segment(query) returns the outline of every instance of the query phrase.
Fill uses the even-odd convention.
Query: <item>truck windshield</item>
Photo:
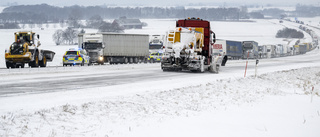
[[[102,48],[102,43],[89,43],[85,42],[84,45],[83,49],[84,48],[85,49],[98,49]]]
[[[252,44],[250,43],[244,43],[244,48],[251,49],[249,48],[253,48]]]
[[[25,41],[28,42],[32,41],[30,39],[30,34],[26,33],[21,33],[18,35],[17,33],[17,40],[21,38]]]
[[[160,40],[158,39],[154,39],[153,38],[152,43],[160,43]]]

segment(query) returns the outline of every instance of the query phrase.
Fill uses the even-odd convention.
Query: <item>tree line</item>
[[[63,20],[68,20],[72,19],[77,20],[85,20],[89,19],[93,16],[98,15],[105,19],[113,19],[125,16],[129,18],[178,18],[197,17],[209,20],[240,19],[240,8],[209,8],[191,9],[187,9],[183,7],[165,7],[167,8],[159,7],[112,7],[90,6],[85,7],[81,6],[59,7],[42,4],[40,5],[21,5],[8,7],[4,9],[0,16],[0,23],[8,22],[25,23],[43,23],[50,22],[57,23]]]
[[[113,19],[125,16],[129,18],[178,18],[197,17],[208,20],[233,20],[251,18],[262,18],[266,15],[271,16],[278,18],[282,15],[288,13],[288,12],[277,8],[260,10],[248,13],[246,6],[244,6],[237,8],[206,8],[208,7],[200,8],[170,7],[114,7],[92,6],[78,6],[78,5],[62,7],[53,6],[46,4],[41,4],[39,5],[25,5],[11,6],[4,9],[0,15],[0,23],[24,23],[31,24],[48,23],[46,22],[54,23],[58,23],[67,20],[87,20],[94,16],[98,15],[105,19]],[[295,10],[289,14],[297,16],[320,16],[320,7],[297,5]]]
[[[303,32],[299,31],[295,30],[297,29],[283,28],[282,30],[278,30],[277,35],[276,33],[276,38],[304,38],[304,36]]]

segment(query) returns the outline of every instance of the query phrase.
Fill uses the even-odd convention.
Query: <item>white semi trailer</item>
[[[110,64],[119,63],[131,63],[146,62],[147,59],[149,55],[149,35],[141,34],[133,34],[111,33],[96,33],[96,35],[101,35],[102,37],[102,44],[104,45],[102,49],[102,55],[104,62],[109,62]],[[79,46],[82,45],[84,39],[83,35],[79,34]]]

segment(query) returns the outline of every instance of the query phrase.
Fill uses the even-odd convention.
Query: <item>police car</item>
[[[66,51],[63,57],[63,66],[67,66],[68,65],[72,66],[75,65],[79,65],[84,66],[85,64],[89,65],[89,60],[90,58],[87,53],[86,50],[79,48],[80,49],[76,49],[72,48],[74,49],[68,49],[70,50]]]
[[[149,56],[148,61],[151,63],[157,62],[161,62],[163,53],[161,52],[153,52],[155,53],[151,53]]]

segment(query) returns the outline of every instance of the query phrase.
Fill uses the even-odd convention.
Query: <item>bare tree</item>
[[[66,42],[66,44],[72,45],[73,44],[74,44],[77,39],[77,35],[79,32],[69,27],[69,28],[66,29],[63,34],[63,37]]]
[[[52,37],[54,42],[57,44],[55,45],[66,44],[71,45],[75,43],[77,40],[77,36],[79,32],[78,31],[73,29],[69,27],[65,30],[64,31],[60,29],[56,31],[55,32]]]
[[[60,30],[56,30],[52,37],[54,42],[57,44],[55,45],[59,45],[63,43],[63,37],[62,36],[64,32],[62,31],[64,30],[58,29]]]

